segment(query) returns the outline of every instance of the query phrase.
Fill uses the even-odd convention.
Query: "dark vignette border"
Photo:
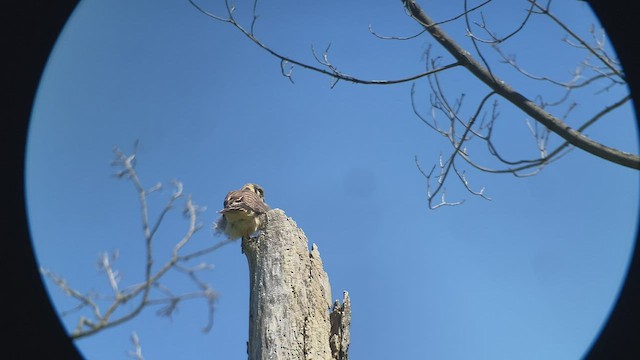
[[[638,236],[638,224],[636,224],[636,240],[626,280],[615,306],[607,322],[584,359],[640,359],[640,250]],[[587,0],[606,30],[621,62],[629,83],[634,103],[637,125],[640,112],[640,61],[640,42],[636,37],[640,32],[640,21],[632,3],[621,0]]]
[[[0,25],[3,29],[0,39],[3,78],[2,109],[2,145],[7,147],[3,154],[5,184],[4,188],[10,202],[4,204],[4,212],[8,218],[4,223],[3,245],[8,245],[2,253],[2,280],[8,280],[9,287],[2,285],[3,308],[2,324],[4,329],[2,357],[8,359],[81,359],[79,353],[67,335],[49,300],[38,270],[30,239],[26,214],[24,175],[24,165],[27,130],[34,98],[42,72],[56,39],[78,1],[67,0],[11,0],[3,4],[0,14]]]

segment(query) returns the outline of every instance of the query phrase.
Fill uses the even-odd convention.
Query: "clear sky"
[[[171,194],[171,180],[178,179],[196,203],[208,207],[199,217],[205,227],[191,240],[190,249],[206,247],[219,240],[208,228],[228,191],[251,181],[263,185],[269,205],[283,209],[319,248],[336,300],[347,289],[352,299],[351,359],[576,359],[583,355],[599,332],[617,296],[629,262],[638,216],[638,173],[575,150],[534,177],[520,178],[467,171],[472,187],[484,188],[491,201],[473,197],[453,182],[448,187],[448,200],[468,199],[463,206],[427,209],[425,181],[414,164],[414,155],[428,168],[449,148],[411,112],[410,83],[391,86],[365,86],[340,82],[331,90],[331,79],[294,68],[294,84],[282,77],[278,61],[243,37],[236,29],[202,15],[185,0],[82,1],[67,24],[49,60],[36,99],[28,140],[26,179],[29,220],[38,261],[80,291],[109,294],[108,282],[97,268],[98,253],[119,250],[117,265],[123,286],[142,280],[144,265],[143,240],[137,196],[131,184],[113,177],[113,146],[129,152],[136,138],[140,140],[137,171],[147,188],[160,181],[167,186],[150,197],[151,216],[157,215]],[[368,25],[384,35],[410,36],[420,29],[405,13],[400,2],[332,1],[260,2],[256,35],[276,50],[312,63],[310,45],[322,50],[331,42],[330,60],[344,72],[364,78],[385,79],[409,76],[424,70],[423,52],[433,40],[425,35],[411,41],[382,41],[369,34]],[[205,277],[219,294],[212,331],[204,335],[200,330],[207,322],[206,306],[198,300],[183,304],[171,320],[154,315],[156,309],[148,308],[136,319],[75,343],[88,359],[121,359],[132,349],[128,336],[136,331],[146,359],[244,359],[248,332],[248,268],[239,243],[233,243],[201,259],[216,265]],[[541,20],[504,48],[530,69],[568,81],[579,57],[562,42],[557,28]],[[593,126],[588,135],[611,146],[638,153],[637,130],[630,104]],[[523,115],[501,102],[499,125],[500,145],[509,154],[523,153],[535,156],[536,149]],[[567,120],[574,127],[621,96],[621,88],[596,94],[596,88],[574,94],[578,105]],[[188,225],[177,206],[159,231],[154,248],[159,263],[166,258]],[[488,89],[457,68],[441,77],[451,96],[464,91],[471,107]],[[597,21],[583,1],[555,2],[553,10],[583,34]],[[485,15],[502,20],[502,34],[518,25],[527,3],[501,2]],[[457,14],[463,4],[449,1],[429,1],[426,9],[437,21]],[[496,72],[531,98],[543,90],[536,82],[518,82],[506,66],[496,65]],[[77,304],[47,280],[50,297],[59,311],[69,310]],[[237,1],[238,19],[248,26],[251,2]],[[426,80],[416,82],[420,104],[428,113]],[[463,38],[463,21],[446,27],[471,51],[470,43]],[[189,290],[185,279],[174,275],[167,281],[176,291]],[[222,2],[209,0],[200,4],[223,15]],[[79,312],[62,318],[69,331],[75,329]],[[450,58],[436,45],[431,54]],[[490,161],[479,149],[478,159]]]

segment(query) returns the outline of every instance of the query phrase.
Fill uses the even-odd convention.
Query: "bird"
[[[262,215],[266,213],[270,208],[264,201],[264,191],[261,186],[253,183],[247,183],[241,189],[228,192],[223,203],[223,209],[217,212],[221,214],[221,216],[214,225],[214,227],[217,233],[223,233],[231,240],[239,238],[247,240],[262,227]]]

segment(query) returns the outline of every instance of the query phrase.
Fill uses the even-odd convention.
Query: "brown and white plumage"
[[[216,231],[224,233],[230,239],[242,238],[247,239],[261,227],[262,214],[266,213],[270,208],[264,201],[264,190],[257,184],[247,183],[239,190],[232,191],[227,194],[224,200],[224,208],[218,212],[222,215],[215,225]]]

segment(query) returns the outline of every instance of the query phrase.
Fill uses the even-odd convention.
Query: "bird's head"
[[[255,193],[264,201],[264,190],[260,185],[251,183],[247,183],[240,189],[243,190],[247,190],[251,191]]]

